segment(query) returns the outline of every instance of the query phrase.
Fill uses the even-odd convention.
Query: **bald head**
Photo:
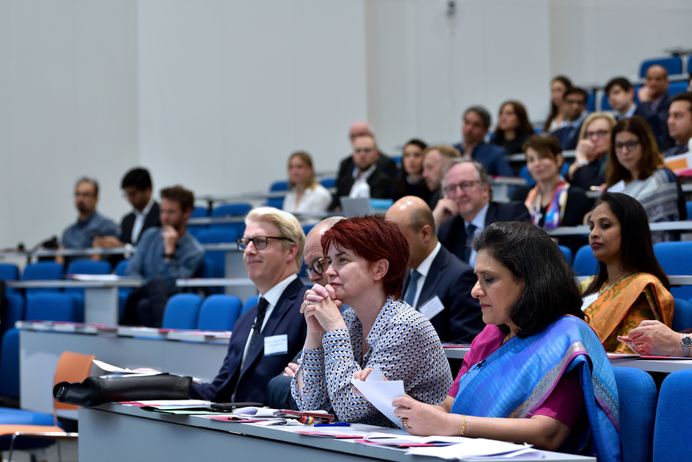
[[[358,121],[353,123],[350,127],[349,132],[349,137],[352,143],[356,137],[360,137],[358,136],[368,135],[374,138],[374,132],[371,126],[366,122],[362,121]]]
[[[325,219],[316,224],[306,236],[304,247],[304,261],[307,267],[311,268],[313,264],[324,256],[321,243],[321,239],[325,232],[329,230],[333,225],[344,218],[340,216],[333,216]],[[327,283],[324,273],[318,274],[312,271],[308,271],[308,275],[311,282],[317,283],[323,285]]]
[[[397,201],[390,207],[385,216],[386,219],[398,225],[409,245],[410,251],[408,266],[410,268],[416,268],[433,250],[437,243],[436,233],[433,215],[427,203],[420,198],[415,196],[405,196]]]

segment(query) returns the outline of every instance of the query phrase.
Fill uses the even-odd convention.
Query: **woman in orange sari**
[[[631,352],[627,346],[618,342],[617,335],[626,335],[644,319],[654,319],[670,326],[673,318],[674,300],[668,289],[669,281],[656,259],[653,251],[651,234],[645,210],[636,199],[621,193],[603,193],[589,217],[589,242],[595,258],[599,261],[598,272],[584,292],[584,305],[589,324],[597,333],[605,349],[610,352]]]

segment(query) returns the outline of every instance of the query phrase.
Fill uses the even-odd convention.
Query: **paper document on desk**
[[[133,374],[140,375],[157,375],[163,373],[157,370],[149,368],[140,368],[134,369],[122,368],[93,358],[92,363],[102,370],[111,374],[125,374],[129,375]]]
[[[366,399],[397,426],[401,427],[401,420],[394,415],[394,408],[391,402],[396,398],[405,394],[403,380],[387,381],[379,368],[376,365],[365,381],[355,379],[351,379],[351,382]]]
[[[436,457],[448,460],[457,460],[469,458],[475,460],[482,460],[485,458],[499,458],[511,460],[513,458],[520,457],[523,459],[543,459],[545,454],[527,445],[521,445],[499,441],[486,439],[464,438],[464,442],[448,446],[438,447],[418,447],[407,450],[407,454],[415,455]]]

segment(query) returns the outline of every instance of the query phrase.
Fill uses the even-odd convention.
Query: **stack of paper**
[[[350,381],[366,399],[392,422],[401,428],[401,420],[394,415],[394,409],[391,402],[396,398],[404,395],[405,393],[403,381],[399,380],[393,381],[387,381],[381,371],[378,367],[374,367],[372,372],[368,376],[365,381],[354,379]]]
[[[435,457],[450,460],[458,460],[466,458],[476,458],[480,460],[483,458],[505,458],[509,459],[521,456],[522,459],[543,459],[545,454],[527,445],[519,445],[495,440],[467,438],[462,438],[463,442],[446,446],[438,447],[416,447],[408,449],[407,454]]]

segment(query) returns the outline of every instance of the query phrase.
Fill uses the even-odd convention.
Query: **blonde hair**
[[[595,120],[600,119],[606,120],[608,122],[611,133],[616,123],[616,121],[613,115],[609,113],[603,112],[594,112],[587,117],[584,121],[582,125],[580,130],[578,139],[580,140],[585,138],[586,131],[588,126]]]
[[[251,222],[261,221],[269,223],[277,227],[282,237],[288,238],[291,242],[283,241],[283,245],[287,248],[292,244],[296,244],[298,251],[295,258],[296,268],[300,268],[305,239],[305,235],[302,226],[296,217],[290,213],[271,207],[259,207],[251,210],[245,218],[245,224],[247,225]]]
[[[288,162],[288,166],[290,169],[290,163],[293,158],[299,158],[303,162],[309,167],[311,171],[311,175],[306,186],[306,189],[313,189],[317,185],[317,181],[314,170],[312,159],[309,153],[302,150],[293,152],[289,157]],[[289,186],[292,188],[296,186],[289,179]]]

